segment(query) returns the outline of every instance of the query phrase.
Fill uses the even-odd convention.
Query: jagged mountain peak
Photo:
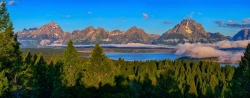
[[[53,21],[49,23],[38,28],[24,29],[23,31],[19,32],[18,31],[19,40],[30,41],[35,41],[33,42],[28,43],[30,44],[35,43],[36,45],[55,44],[53,43],[65,44],[69,39],[73,40],[75,44],[94,44],[98,42],[102,44],[125,44],[129,43],[160,44],[170,44],[167,42],[173,42],[176,44],[186,42],[207,42],[211,41],[213,42],[218,41],[225,38],[222,34],[218,33],[207,33],[204,29],[201,24],[194,21],[195,20],[190,20],[184,19],[186,20],[183,20],[173,28],[169,30],[165,33],[160,36],[156,34],[148,34],[142,29],[135,26],[130,27],[126,31],[114,30],[110,32],[101,27],[96,28],[96,29],[92,26],[87,27],[81,30],[74,30],[71,34],[67,32],[63,32],[63,31],[58,24]],[[242,31],[246,32],[246,30],[250,31],[249,29],[245,29]]]
[[[33,28],[28,28],[30,29],[25,28],[22,30],[23,32],[27,31],[36,30],[39,28],[35,27]]]
[[[236,41],[239,40],[249,40],[250,38],[250,29],[242,28],[244,29],[241,29],[238,33],[233,36],[232,40]]]
[[[132,27],[127,30],[138,30],[140,29],[135,26],[132,26]]]
[[[96,29],[92,26],[89,26],[84,29],[82,30],[91,30],[92,31]]]
[[[53,21],[52,21],[47,24],[51,25],[53,25],[57,24]]]
[[[51,22],[41,27],[41,28],[46,27],[50,28],[51,29],[60,29],[62,28],[58,25],[60,24],[58,24],[53,21],[51,21]]]
[[[51,25],[51,26],[55,25],[59,25],[53,21],[50,22],[46,25]]]
[[[88,26],[87,28],[92,29],[96,29],[92,26]]]
[[[136,26],[132,26],[131,28],[138,28]]]
[[[26,41],[26,43],[30,43],[28,44],[24,44],[20,47],[24,47],[29,46],[27,47],[33,46],[33,45],[38,47],[43,46],[45,46],[51,44],[65,44],[66,40],[69,38],[69,34],[63,31],[59,25],[53,21],[49,23],[44,25],[39,28],[34,28],[28,29],[30,30],[25,29],[22,31],[21,32],[17,32],[18,36],[19,36],[19,40]]]
[[[185,19],[183,20],[182,20],[180,24],[177,24],[174,28],[169,30],[165,33],[158,39],[158,43],[167,43],[165,44],[173,43],[178,44],[176,43],[191,42],[198,42],[203,41],[209,38],[210,36],[210,34],[206,32],[202,25],[198,23],[193,20],[189,20]]]
[[[132,27],[128,29],[125,33],[131,33],[129,32],[137,33],[142,32],[140,33],[144,33],[146,32],[142,29],[135,26],[132,26]]]
[[[99,27],[95,30],[105,30],[101,27]]]
[[[116,29],[118,30],[114,30],[109,33],[116,32],[123,32],[123,31]]]
[[[193,20],[191,20],[185,19],[181,21],[182,26],[183,25],[187,25],[189,23],[193,24],[192,23],[198,24]]]

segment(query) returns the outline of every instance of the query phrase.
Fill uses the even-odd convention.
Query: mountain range
[[[125,31],[115,30],[110,32],[100,27],[96,28],[90,26],[82,30],[75,30],[71,33],[63,31],[59,25],[53,21],[39,28],[24,29],[21,31],[17,32],[19,38],[18,39],[21,43],[21,47],[24,48],[45,47],[52,44],[61,44],[66,45],[70,38],[73,40],[74,44],[79,45],[88,44],[86,45],[98,43],[103,44],[126,44],[131,43],[154,44],[162,44],[175,45],[179,43],[183,43],[187,42],[194,43],[198,42],[207,43],[211,43],[224,40],[231,40],[232,37],[224,36],[218,32],[214,33],[206,32],[204,28],[203,28],[201,24],[197,23],[193,20],[188,20],[184,19],[181,23],[176,25],[174,28],[169,30],[161,35],[153,34],[148,34],[142,29],[134,26]],[[250,34],[248,29],[244,29],[239,32],[232,39],[235,40],[241,40],[249,38]]]

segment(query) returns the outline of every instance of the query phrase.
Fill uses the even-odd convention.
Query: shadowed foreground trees
[[[20,71],[22,63],[22,54],[20,49],[19,46],[20,45],[18,41],[17,40],[17,36],[13,31],[13,27],[12,23],[10,19],[9,13],[7,11],[6,4],[7,3],[4,2],[0,3],[0,78],[1,76],[0,85],[0,96],[6,97],[9,96],[13,96],[18,97],[20,93],[19,88],[20,90]]]
[[[233,97],[240,97],[244,98],[242,97],[249,98],[250,96],[250,68],[249,70],[250,66],[250,43],[249,43],[244,53],[244,55],[241,59],[240,63],[236,70],[235,75],[234,73],[232,84],[233,82],[233,84],[231,88],[233,93]]]
[[[65,97],[63,98],[82,97],[111,97],[115,98],[120,97],[125,98],[129,97],[138,98],[142,97],[149,98],[155,97],[159,98],[172,97],[184,97],[188,98],[199,97],[205,98],[218,97],[232,97],[240,93],[235,94],[234,83],[231,82],[233,78],[235,70],[236,69],[240,71],[239,69],[229,65],[221,66],[218,63],[202,61],[193,61],[191,62],[186,60],[182,61],[178,60],[173,61],[169,60],[152,60],[143,62],[141,61],[125,61],[122,59],[115,61],[110,60],[103,52],[102,48],[97,43],[91,54],[91,55],[87,62],[80,62],[75,49],[72,42],[69,42],[68,46],[65,50],[63,57],[57,56],[52,56],[48,64],[44,59],[40,53],[40,56],[28,54],[24,57],[22,71],[20,77],[23,84],[20,89],[20,97],[36,97],[43,98],[47,97],[58,98]],[[3,77],[2,81],[1,90],[9,86],[3,83],[9,81],[4,78]],[[6,76],[1,72],[0,77]],[[6,92],[1,92],[2,96],[6,94]],[[245,89],[240,86],[237,89]],[[242,95],[247,96],[246,93]],[[242,83],[238,81],[237,83]]]
[[[69,41],[68,46],[65,50],[62,57],[58,56],[52,56],[50,60],[46,62],[43,58],[42,54],[38,55],[33,55],[28,52],[26,56],[22,58],[17,37],[13,32],[12,24],[9,17],[5,3],[1,3],[0,10],[0,81],[0,98],[21,98],[19,97],[27,98],[83,98],[147,98],[164,98],[168,97],[175,98],[193,98],[197,97],[202,98],[216,98],[220,97],[224,98],[237,97],[244,97],[248,98],[250,94],[250,73],[249,69],[250,65],[250,43],[248,46],[241,60],[239,67],[235,67],[228,65],[221,67],[219,63],[203,61],[160,60],[138,61],[125,61],[122,59],[115,61],[110,60],[104,53],[100,45],[96,44],[87,62],[82,62],[78,56],[78,53],[74,46],[72,41]]]

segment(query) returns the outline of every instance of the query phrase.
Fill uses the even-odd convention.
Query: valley
[[[204,60],[202,61],[217,62],[223,64],[238,64],[239,62],[232,63],[230,60],[221,61],[216,57],[215,57],[195,58],[186,56],[187,55],[179,55],[175,53],[177,49],[173,48],[168,48],[162,49],[158,48],[142,48],[138,47],[130,48],[110,48],[107,47],[103,48],[103,50],[108,57],[114,60],[119,60],[117,59],[121,58],[128,61],[140,60],[144,61],[149,60],[162,60],[166,59],[175,60],[175,59],[182,60],[197,61]],[[56,56],[62,56],[63,52],[66,49],[64,48],[22,48],[22,53],[23,51],[24,56],[29,52],[32,54],[42,54],[45,60],[48,62],[50,61],[51,57]],[[76,48],[78,52],[78,56],[81,57],[81,60],[86,61],[87,61],[93,48]],[[226,51],[230,51],[228,50],[223,50]]]

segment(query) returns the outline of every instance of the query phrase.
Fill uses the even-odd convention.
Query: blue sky
[[[64,31],[72,32],[74,30],[81,30],[89,26],[97,27],[101,27],[107,30],[111,31],[117,29],[124,31],[128,29],[133,26],[144,29],[147,33],[152,34],[162,34],[173,27],[184,19],[190,19],[194,20],[199,23],[201,23],[207,32],[219,32],[225,35],[233,36],[235,34],[242,28],[250,28],[250,0],[181,0],[115,0],[5,0],[8,4],[8,10],[15,28],[14,31],[20,31],[24,28],[40,27],[45,24],[49,23],[51,21],[58,23]]]

